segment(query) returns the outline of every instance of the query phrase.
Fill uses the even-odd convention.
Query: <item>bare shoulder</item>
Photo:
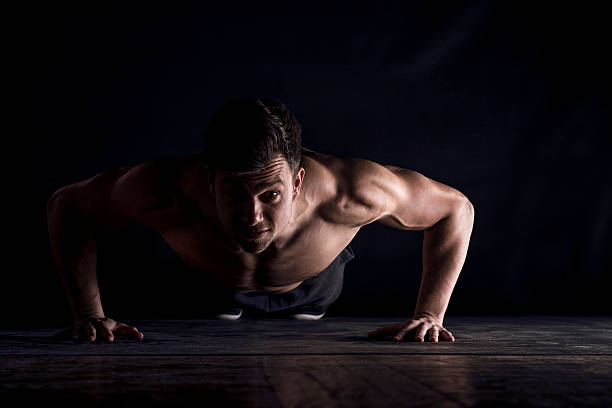
[[[90,178],[65,186],[56,192],[49,202],[61,200],[67,208],[88,218],[101,228],[108,229],[116,228],[136,222],[145,223],[146,215],[157,209],[167,207],[179,191],[181,176],[184,172],[186,162],[185,158],[163,158],[106,170]]]
[[[382,201],[373,196],[373,186],[384,186],[384,180],[393,176],[392,172],[379,164],[366,159],[328,155],[311,151],[306,149],[303,153],[303,164],[307,166],[305,180],[311,173],[310,183],[307,187],[307,195],[311,196],[310,202],[315,203],[319,215],[330,223],[339,224],[357,228],[376,220],[384,210]]]
[[[328,186],[319,207],[322,216],[331,222],[358,227],[377,221],[399,229],[420,230],[427,229],[459,207],[470,201],[456,189],[434,180],[416,171],[395,166],[380,164],[368,159],[322,155],[318,163],[325,168],[327,176],[324,180]]]

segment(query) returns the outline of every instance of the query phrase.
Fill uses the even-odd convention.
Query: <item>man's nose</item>
[[[258,200],[248,200],[244,205],[241,214],[241,220],[249,226],[253,226],[263,221],[263,213],[261,204],[256,201]]]

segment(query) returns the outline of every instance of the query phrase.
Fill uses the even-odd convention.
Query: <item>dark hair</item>
[[[205,134],[204,143],[205,149],[204,153],[207,164],[212,171],[218,167],[234,173],[248,173],[260,171],[269,163],[275,154],[281,153],[288,162],[294,176],[299,168],[301,157],[301,126],[291,112],[278,100],[271,98],[234,98],[222,105],[212,116]]]

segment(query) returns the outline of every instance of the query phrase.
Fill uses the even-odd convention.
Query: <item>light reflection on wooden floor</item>
[[[394,343],[389,340],[369,340],[366,333],[377,327],[398,321],[392,318],[354,318],[328,317],[315,323],[280,319],[245,319],[235,322],[209,320],[171,321],[133,321],[146,334],[144,343],[119,339],[115,344],[79,344],[51,339],[54,329],[0,331],[0,394],[2,401],[15,398],[20,404],[35,403],[90,406],[131,405],[278,407],[379,406],[408,407],[589,407],[612,406],[612,317],[450,317],[444,323],[457,339],[455,343]]]

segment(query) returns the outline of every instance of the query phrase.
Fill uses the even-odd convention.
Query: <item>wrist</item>
[[[73,314],[73,318],[75,323],[85,322],[86,321],[92,319],[101,319],[105,318],[105,317],[104,313],[100,312],[79,312]]]
[[[444,319],[444,315],[442,313],[442,315],[434,313],[427,311],[415,311],[413,315],[413,319],[417,319],[424,318],[433,320],[437,323],[441,325],[442,325]]]

